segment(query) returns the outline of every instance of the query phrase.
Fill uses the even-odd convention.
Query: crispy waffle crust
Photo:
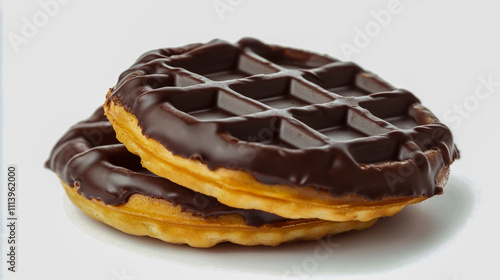
[[[145,54],[129,69],[122,73],[117,84],[108,94],[104,109],[120,140],[131,152],[140,156],[144,166],[152,172],[193,190],[216,198],[221,202],[232,207],[261,210],[292,219],[317,218],[334,221],[366,221],[395,214],[408,204],[419,202],[442,192],[448,178],[450,164],[459,156],[450,131],[408,91],[395,88],[375,75],[350,62],[342,62],[330,57],[296,49],[264,44],[254,39],[245,38],[234,44],[218,41],[172,49],[160,49]]]
[[[334,222],[317,219],[307,219],[293,220],[256,210],[237,209],[221,204],[215,199],[183,187],[149,172],[140,165],[140,158],[130,153],[126,149],[116,138],[114,131],[104,115],[103,109],[99,108],[90,118],[75,125],[62,137],[53,150],[46,166],[57,173],[70,200],[87,215],[126,233],[141,236],[150,236],[170,243],[185,244],[195,247],[210,247],[222,242],[230,242],[247,246],[260,245],[274,246],[286,242],[292,242],[300,240],[315,240],[325,236],[352,230],[361,230],[374,224],[376,220],[365,222],[354,221],[344,222]]]
[[[180,206],[174,206],[165,200],[152,198],[138,194],[132,195],[127,203],[116,206],[109,205],[97,200],[84,198],[75,188],[61,182],[70,200],[86,214],[95,219],[126,233],[141,236],[150,236],[170,243],[181,244],[187,244],[193,247],[207,248],[222,242],[229,242],[248,246],[261,245],[274,246],[287,242],[292,242],[304,240],[316,240],[328,235],[336,234],[352,230],[362,230],[375,224],[376,220],[365,222],[356,221],[340,222],[333,222],[316,219],[302,220],[290,220],[268,224],[258,227],[247,226],[237,214],[206,218],[195,216],[187,212],[182,212]]]

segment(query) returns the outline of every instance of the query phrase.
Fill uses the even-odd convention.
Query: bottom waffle
[[[363,222],[357,221],[334,222],[317,219],[288,219],[267,212],[233,208],[222,204],[214,198],[190,190],[153,174],[141,166],[140,158],[128,152],[123,144],[118,142],[114,131],[105,117],[102,109],[98,109],[89,119],[73,126],[56,144],[46,165],[58,175],[69,199],[87,215],[126,233],[141,236],[150,236],[170,243],[185,244],[195,247],[210,247],[222,242],[230,242],[247,246],[260,245],[274,246],[282,243],[303,240],[314,240],[329,235],[352,230],[362,230],[374,224],[376,220]]]
[[[131,196],[128,202],[117,206],[107,205],[95,199],[89,200],[80,195],[76,190],[63,182],[63,186],[71,201],[90,217],[109,225],[119,230],[129,234],[141,236],[150,236],[170,243],[185,244],[195,247],[211,247],[222,242],[229,242],[246,246],[263,245],[274,246],[287,242],[306,240],[316,240],[328,235],[336,234],[352,230],[362,230],[375,224],[376,220],[365,222],[354,221],[344,222],[331,222],[317,219],[301,220],[289,220],[267,224],[257,227],[245,225],[242,218],[235,214],[208,218],[194,216],[190,213],[181,211],[179,206],[174,207],[164,200],[152,198],[137,194]]]

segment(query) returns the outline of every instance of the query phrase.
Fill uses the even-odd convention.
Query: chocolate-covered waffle
[[[217,40],[204,44],[194,44],[179,48],[153,50],[141,56],[131,68],[122,73],[116,86],[109,91],[104,106],[106,114],[117,133],[118,138],[131,152],[140,156],[144,166],[152,172],[193,190],[217,198],[220,202],[233,207],[266,211],[288,218],[317,218],[334,221],[368,220],[395,214],[408,204],[417,203],[442,192],[447,181],[450,164],[459,156],[451,132],[408,91],[395,88],[375,75],[354,64],[304,50],[265,44],[255,39],[245,38],[234,44]]]

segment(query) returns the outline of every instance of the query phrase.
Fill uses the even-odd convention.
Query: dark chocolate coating
[[[127,202],[131,195],[137,193],[156,198],[161,198],[171,202],[174,206],[180,205],[182,210],[190,212],[194,215],[200,215],[204,217],[215,217],[226,214],[237,214],[243,217],[247,225],[259,227],[264,224],[288,220],[277,215],[257,210],[250,210],[233,208],[220,203],[216,199],[183,187],[157,175],[153,174],[141,166],[140,158],[129,152],[116,138],[115,132],[104,114],[103,108],[99,108],[90,118],[71,127],[54,147],[45,166],[58,174],[61,179],[70,186],[78,187],[78,192],[87,199],[98,199],[109,205],[117,205]]]
[[[397,89],[351,62],[342,62],[328,56],[291,48],[265,44],[255,39],[245,38],[234,44],[217,40],[204,44],[194,44],[181,48],[150,51],[139,58],[134,65],[121,74],[118,82],[107,101],[121,105],[136,117],[144,135],[158,141],[173,154],[203,162],[212,170],[220,167],[246,171],[265,184],[282,184],[294,186],[310,186],[329,191],[333,196],[356,195],[375,201],[390,196],[429,197],[443,192],[437,183],[439,171],[460,156],[450,130],[430,113],[413,94],[405,90]],[[442,155],[431,162],[423,154],[430,149],[438,149]]]

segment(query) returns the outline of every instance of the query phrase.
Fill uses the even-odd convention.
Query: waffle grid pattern
[[[425,147],[406,133],[406,141],[397,140],[393,137],[377,138],[371,137],[411,129],[419,125],[426,125],[432,123],[417,123],[415,117],[417,113],[413,105],[419,104],[419,100],[409,92],[395,88],[371,73],[365,71],[352,62],[342,62],[330,57],[298,50],[263,44],[242,40],[236,45],[220,41],[211,42],[212,54],[197,52],[195,44],[192,50],[166,55],[159,52],[148,53],[138,60],[135,66],[122,74],[123,81],[128,82],[136,75],[146,77],[136,96],[157,94],[191,122],[210,122],[222,124],[225,133],[235,140],[277,146],[288,149],[303,149],[333,145],[348,145],[352,157],[360,164],[385,162],[408,159],[401,157],[403,149],[428,150],[432,145]],[[419,119],[435,120],[433,115]]]

